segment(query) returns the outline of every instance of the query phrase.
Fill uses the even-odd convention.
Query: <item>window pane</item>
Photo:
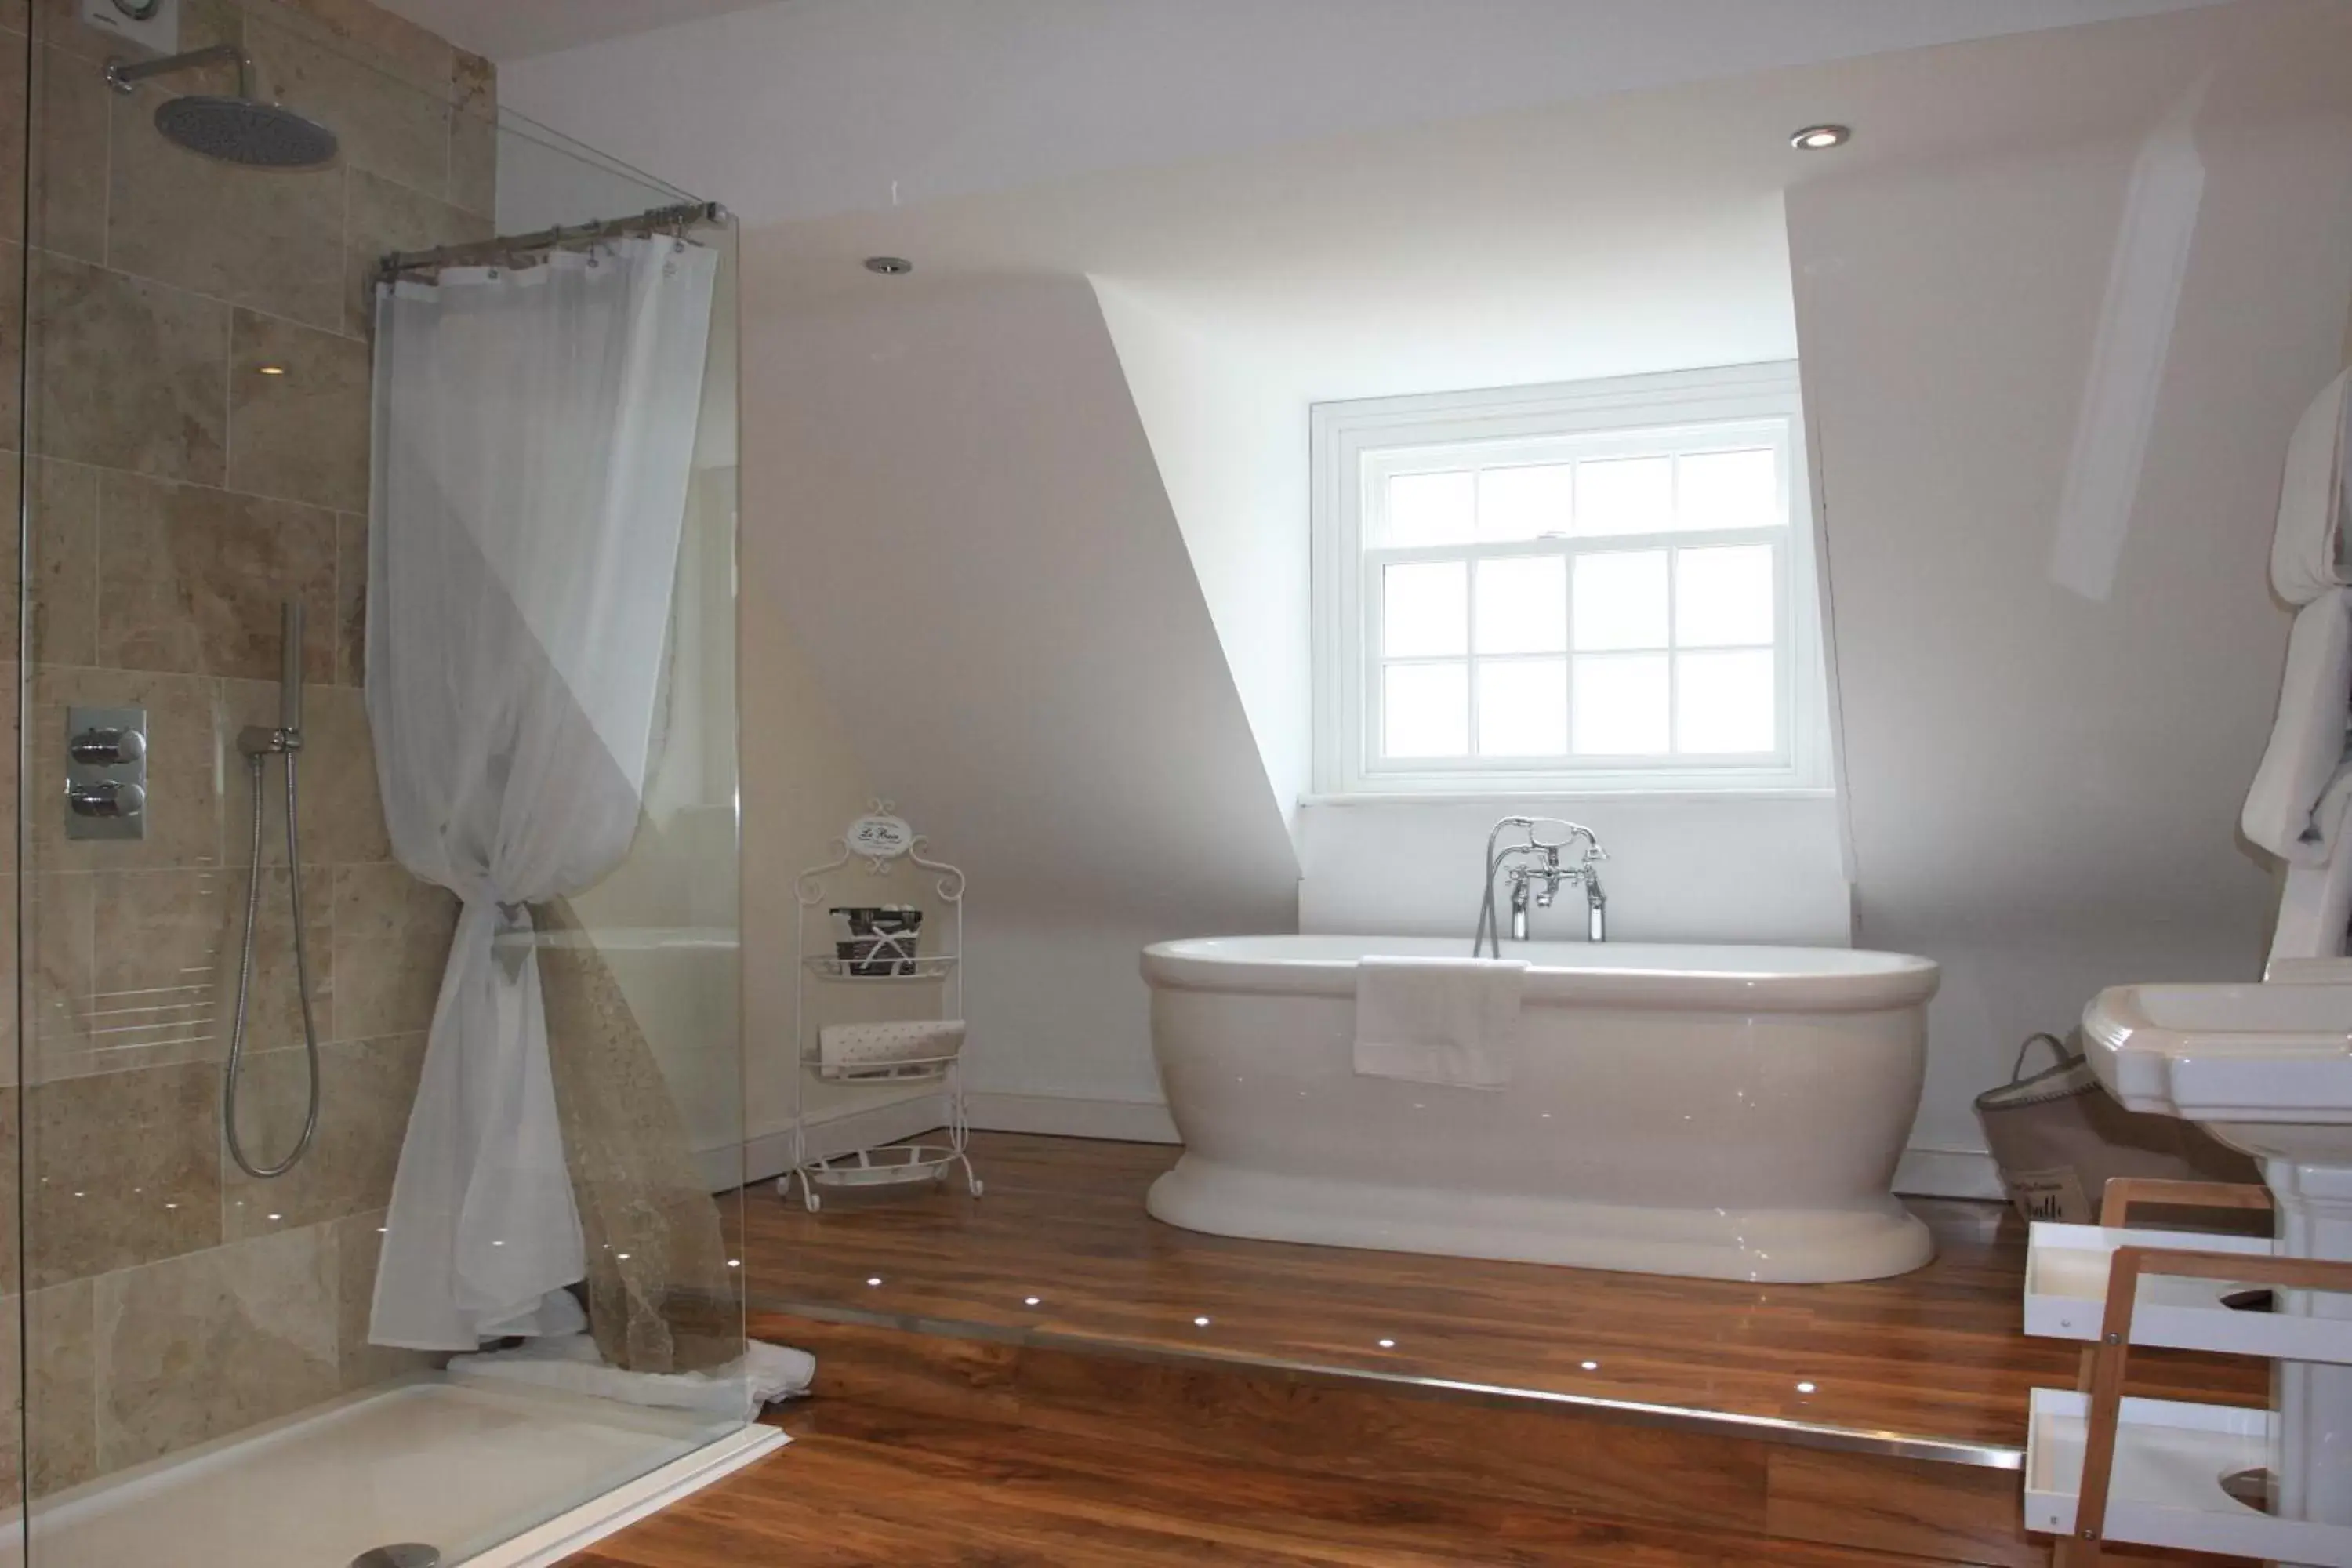
[[[1391,666],[1384,671],[1382,755],[1389,758],[1463,757],[1467,750],[1468,726],[1467,666],[1460,663]]]
[[[1567,463],[1486,469],[1478,475],[1478,534],[1485,540],[1521,540],[1569,532],[1571,520],[1573,468]]]
[[[1477,650],[1482,654],[1559,652],[1566,648],[1567,628],[1566,563],[1561,557],[1552,556],[1484,561],[1476,568]]]
[[[1680,654],[1677,672],[1676,750],[1683,752],[1722,754],[1770,752],[1776,742],[1774,659],[1770,650]]]
[[[1664,647],[1668,642],[1667,554],[1664,551],[1611,552],[1580,556],[1575,563],[1574,621],[1575,645],[1578,651]]]
[[[1664,531],[1673,527],[1673,458],[1662,456],[1587,461],[1576,465],[1575,532],[1587,535]]]
[[[1563,755],[1567,749],[1567,665],[1564,659],[1480,661],[1479,671],[1478,752],[1484,757],[1541,757]]]
[[[1773,546],[1767,545],[1681,550],[1675,555],[1675,640],[1678,646],[1705,647],[1769,644],[1774,640]]]
[[[1465,471],[1396,476],[1388,481],[1386,531],[1379,542],[1391,547],[1466,542],[1475,537],[1475,474]]]
[[[1463,562],[1391,565],[1383,569],[1383,652],[1390,657],[1459,656],[1467,652],[1467,566]]]
[[[1684,529],[1721,529],[1776,525],[1783,521],[1775,453],[1769,448],[1682,456],[1678,474],[1678,522]]]
[[[1575,660],[1573,717],[1574,752],[1588,756],[1657,755],[1667,752],[1669,694],[1666,658],[1662,653],[1580,658]]]

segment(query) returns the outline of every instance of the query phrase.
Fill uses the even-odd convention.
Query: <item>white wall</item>
[[[1477,915],[1486,840],[1497,817],[1510,814],[1562,816],[1593,828],[1612,857],[1601,868],[1612,940],[1643,942],[1743,942],[1827,946],[1850,945],[1851,921],[1837,803],[1829,797],[1656,798],[1310,804],[1301,811],[1301,930],[1320,932],[1407,933],[1461,937],[1466,946]],[[1564,894],[1553,910],[1533,912],[1533,935],[1581,941],[1586,926],[1581,895]]]
[[[971,875],[967,974],[973,1084],[991,1092],[1134,1100],[1154,1094],[1137,948],[1165,936],[1286,929],[1294,923],[1297,859],[1092,289],[1080,279],[883,288],[824,308],[782,309],[762,289],[759,242],[746,247],[746,483],[774,502],[746,516],[747,595],[789,624],[873,781]],[[747,881],[772,879],[779,868],[747,847]]]
[[[1284,366],[1251,351],[1249,342],[1209,330],[1141,292],[1097,279],[1097,299],[1260,752],[1273,798],[1287,822],[1311,784],[1312,733],[1308,472],[1306,458],[1307,402]]]
[[[1981,1150],[1969,1099],[2007,1074],[2017,1041],[2036,1029],[2066,1030],[2100,986],[2135,980],[2255,977],[2273,897],[2270,867],[2236,839],[2235,814],[2267,734],[2288,618],[2266,591],[2266,552],[2284,443],[2303,405],[2337,366],[2352,274],[2352,127],[2338,118],[2267,125],[2213,115],[2198,131],[2204,189],[2167,360],[2150,384],[2151,437],[2109,597],[2091,600],[2051,580],[2052,546],[2138,143],[2124,140],[1801,186],[1788,201],[1802,362],[1823,480],[1861,942],[1930,954],[1945,965],[1916,1149]],[[1956,1180],[1981,1162],[1945,1160]]]
[[[752,224],[889,207],[1122,167],[1160,164],[1386,127],[1466,117],[1958,39],[2192,8],[2200,0],[794,0],[503,65],[501,103],[686,187],[730,203]]]

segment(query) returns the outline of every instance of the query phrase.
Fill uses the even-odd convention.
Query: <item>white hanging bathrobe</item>
[[[491,1336],[577,1331],[583,1317],[565,1287],[584,1276],[583,1246],[557,1117],[528,902],[579,892],[610,871],[626,852],[638,819],[696,431],[718,256],[709,248],[662,237],[611,244],[524,268],[464,268],[378,290],[365,690],[392,845],[409,871],[454,890],[463,901],[391,1199],[369,1337],[380,1345],[468,1352]]]

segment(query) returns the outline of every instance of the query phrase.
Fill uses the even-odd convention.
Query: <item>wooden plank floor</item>
[[[2028,1389],[2073,1383],[2077,1349],[2019,1334],[2024,1229],[2004,1205],[1922,1199],[1912,1205],[1937,1237],[1937,1261],[1901,1279],[1841,1285],[1764,1286],[1220,1238],[1162,1226],[1144,1214],[1144,1190],[1178,1152],[1163,1146],[982,1133],[973,1142],[987,1195],[973,1201],[958,1185],[881,1201],[834,1203],[814,1216],[759,1186],[747,1195],[743,1262],[754,1306],[774,1310],[895,1320],[1192,1356],[1254,1358],[1607,1397],[1954,1441],[2022,1447]],[[2261,1404],[2268,1390],[2255,1363],[2147,1352],[2134,1359],[2136,1392]]]
[[[936,1422],[887,1409],[828,1406],[793,1417],[793,1445],[565,1561],[564,1568],[1168,1568],[1177,1565],[1255,1564],[1269,1568],[1423,1568],[1488,1564],[1531,1568],[1942,1568],[1986,1561],[1767,1539],[1749,1533],[1641,1522],[1409,1481],[1372,1485],[1261,1464],[1241,1465],[991,1422]],[[2227,1566],[2221,1559],[2111,1548],[2116,1562]]]

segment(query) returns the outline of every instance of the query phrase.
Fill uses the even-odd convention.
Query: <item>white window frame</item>
[[[1316,791],[1322,796],[1830,793],[1832,778],[1816,531],[1795,363],[1787,362],[1540,386],[1320,404],[1311,409]],[[1524,763],[1479,758],[1387,760],[1377,757],[1381,569],[1391,563],[1690,547],[1762,541],[1776,544],[1776,747],[1769,753],[1730,757],[1548,758]],[[1390,476],[1488,465],[1703,449],[1718,442],[1725,450],[1773,447],[1786,479],[1787,513],[1779,531],[1693,531],[1366,550],[1368,507],[1383,506]],[[1473,663],[1470,728],[1475,748],[1477,685]]]

